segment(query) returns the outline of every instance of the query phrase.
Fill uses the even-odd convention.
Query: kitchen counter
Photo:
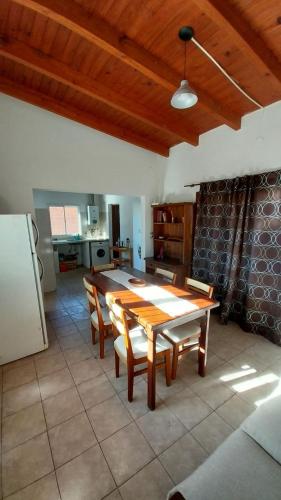
[[[52,245],[55,246],[79,244],[95,242],[100,241],[104,242],[110,240],[107,238],[80,238],[82,239],[72,240],[52,240]]]

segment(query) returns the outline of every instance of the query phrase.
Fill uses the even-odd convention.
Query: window
[[[51,230],[52,236],[65,235],[81,234],[81,226],[80,215],[79,210],[77,206],[50,206],[49,209],[51,226]]]

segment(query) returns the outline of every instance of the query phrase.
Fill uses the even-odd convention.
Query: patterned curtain
[[[221,318],[223,322],[232,319],[238,322],[245,330],[263,335],[275,343],[281,345],[281,170],[278,171],[226,180],[201,184],[198,203],[193,256],[193,278],[212,284],[215,288],[215,296],[221,303]]]

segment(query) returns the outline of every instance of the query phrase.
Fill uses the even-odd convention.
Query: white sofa
[[[196,471],[170,491],[168,495],[169,500],[177,500],[183,498],[187,500],[281,500],[281,397],[277,396],[262,405],[230,436],[224,442]]]

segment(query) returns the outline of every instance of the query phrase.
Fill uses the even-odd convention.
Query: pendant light
[[[186,109],[191,107],[195,105],[198,101],[198,97],[195,91],[190,87],[188,82],[186,78],[186,62],[187,42],[191,40],[194,34],[193,28],[189,26],[183,26],[179,31],[178,35],[181,40],[185,42],[185,49],[184,72],[184,77],[181,82],[180,87],[176,90],[171,99],[171,106],[177,109]]]

